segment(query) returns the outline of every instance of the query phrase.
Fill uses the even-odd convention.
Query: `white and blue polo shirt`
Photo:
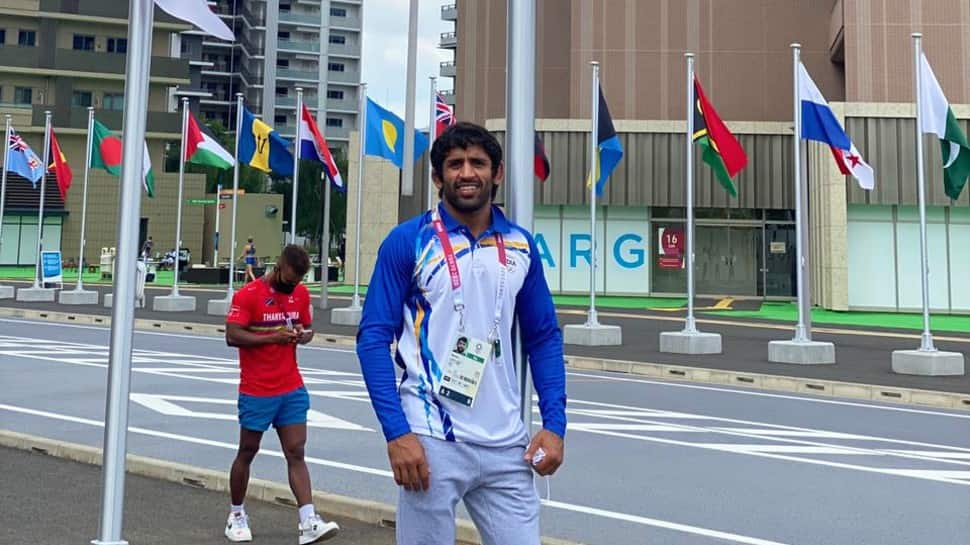
[[[536,389],[544,428],[564,437],[565,431],[565,374],[562,341],[553,303],[533,238],[526,230],[508,221],[499,208],[492,206],[492,225],[475,240],[469,229],[452,218],[441,204],[437,209],[451,242],[460,273],[464,305],[465,334],[473,338],[486,339],[493,325],[500,272],[495,233],[503,234],[508,270],[499,335],[502,350],[487,363],[473,408],[436,395],[455,333],[459,330],[460,315],[454,309],[451,281],[440,242],[433,229],[431,211],[396,226],[382,243],[367,294],[357,338],[357,352],[368,391],[387,441],[410,432],[446,440],[498,447],[524,444],[529,437],[520,418],[520,398],[512,348],[512,319],[517,318]],[[392,361],[389,346],[397,338],[397,349]],[[394,364],[404,371],[398,385]]]

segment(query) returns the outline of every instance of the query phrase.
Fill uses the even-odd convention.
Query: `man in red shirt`
[[[234,296],[226,320],[226,340],[228,345],[238,347],[241,373],[238,404],[240,427],[240,445],[230,473],[231,510],[225,529],[225,537],[234,542],[253,540],[244,506],[251,464],[258,451],[263,433],[272,425],[276,428],[287,464],[290,486],[300,510],[299,543],[303,545],[332,538],[339,530],[338,524],[324,520],[314,511],[309,473],[304,458],[304,450],[307,437],[307,412],[309,408],[309,397],[298,369],[296,358],[296,344],[307,344],[313,337],[309,292],[300,282],[310,267],[309,257],[303,249],[293,244],[285,247],[273,271],[241,288]]]

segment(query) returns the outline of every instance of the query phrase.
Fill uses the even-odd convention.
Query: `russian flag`
[[[813,140],[830,146],[833,155],[843,175],[852,175],[862,189],[871,190],[874,186],[874,171],[862,158],[858,151],[847,135],[825,99],[803,65],[799,62],[798,72],[799,76],[797,84],[802,119],[801,138],[805,140]]]
[[[316,123],[306,105],[304,103],[300,121],[298,141],[300,146],[301,159],[316,161],[322,164],[327,177],[337,190],[342,192],[346,191],[346,187],[339,172],[325,139],[320,132]]]

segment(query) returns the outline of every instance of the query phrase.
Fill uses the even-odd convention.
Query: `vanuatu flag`
[[[743,148],[735,136],[731,133],[708,100],[704,93],[699,81],[695,76],[694,85],[693,140],[703,146],[702,160],[712,168],[718,180],[728,193],[733,197],[737,197],[737,191],[732,179],[747,165],[747,157]]]

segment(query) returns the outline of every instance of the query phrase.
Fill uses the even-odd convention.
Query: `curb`
[[[840,381],[823,380],[767,374],[739,372],[697,367],[566,355],[566,366],[573,369],[622,373],[657,379],[732,386],[782,392],[890,403],[942,409],[970,411],[970,394],[897,387]],[[106,316],[0,307],[0,316],[18,318],[90,325],[110,326],[111,318]],[[190,323],[144,319],[135,319],[135,328],[140,330],[211,336],[223,336],[226,330],[222,325]],[[317,332],[310,346],[353,348],[356,344],[355,337]]]
[[[126,473],[206,490],[228,493],[229,487],[228,473],[136,455],[128,454],[126,460]],[[0,446],[38,453],[90,465],[100,466],[102,462],[102,452],[99,448],[4,430],[0,430]],[[317,491],[313,492],[313,501],[327,514],[352,519],[369,524],[392,528],[395,524],[396,514],[394,506],[388,504]],[[289,487],[285,484],[261,479],[250,479],[246,498],[293,507],[296,505]],[[472,522],[458,518],[456,529],[456,545],[482,545],[481,539]],[[576,542],[554,538],[542,537],[541,545],[582,545]]]

